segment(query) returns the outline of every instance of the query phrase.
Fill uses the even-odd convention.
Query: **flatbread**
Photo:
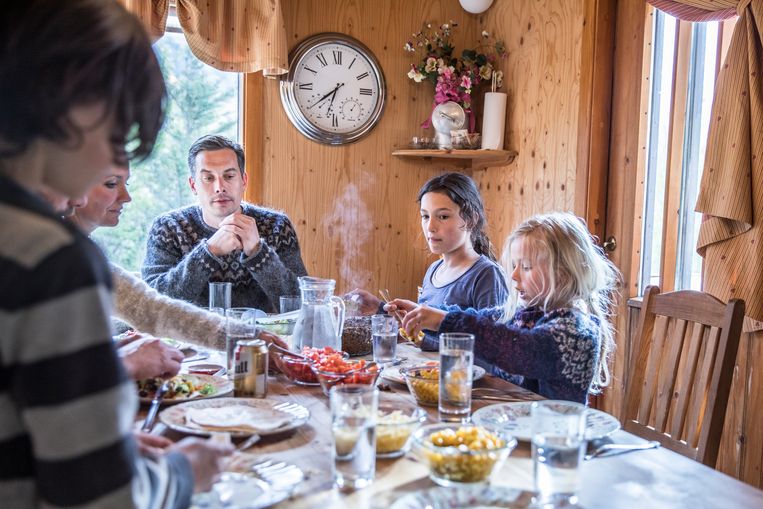
[[[258,409],[242,405],[232,405],[214,408],[189,408],[186,412],[186,426],[212,431],[219,431],[252,433],[272,431],[285,425],[292,419],[291,415],[272,409]]]

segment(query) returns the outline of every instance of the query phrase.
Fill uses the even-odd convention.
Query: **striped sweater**
[[[192,486],[190,467],[185,457],[174,452],[154,461],[139,456],[130,432],[138,405],[133,385],[127,378],[111,344],[109,319],[111,279],[108,266],[98,248],[73,226],[62,223],[43,202],[7,178],[0,176],[0,502],[5,509],[35,507],[94,507],[102,508],[157,507],[182,507],[188,505]]]

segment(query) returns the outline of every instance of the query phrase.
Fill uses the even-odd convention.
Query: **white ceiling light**
[[[494,0],[459,0],[461,5],[463,9],[470,13],[477,14],[481,13],[485,11],[490,7]]]

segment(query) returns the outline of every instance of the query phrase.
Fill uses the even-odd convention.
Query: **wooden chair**
[[[714,468],[717,458],[744,315],[744,300],[732,299],[726,304],[708,294],[694,291],[679,291],[661,294],[657,286],[649,286],[644,294],[624,396],[624,429],[646,439],[658,441],[665,447]]]

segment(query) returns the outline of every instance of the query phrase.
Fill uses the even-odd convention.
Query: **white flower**
[[[405,51],[414,52],[415,50],[415,49],[412,43],[410,41],[406,43],[404,47]]]
[[[489,32],[488,32],[484,30],[482,32],[482,37],[485,38],[489,38],[490,36]]]
[[[434,57],[430,57],[426,59],[425,70],[427,73],[432,72],[437,68],[437,59],[433,58]]]
[[[487,80],[491,78],[493,70],[492,66],[488,63],[480,67],[479,72],[480,77],[484,80]]]
[[[495,71],[494,73],[496,81],[496,86],[497,88],[501,88],[503,84],[503,71]]]
[[[409,72],[408,72],[407,76],[411,79],[418,83],[422,82],[425,77],[425,76],[418,71],[419,70],[414,67],[413,66]]]

